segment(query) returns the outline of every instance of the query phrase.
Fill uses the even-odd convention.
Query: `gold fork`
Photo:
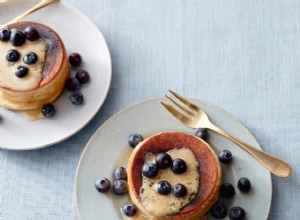
[[[232,141],[243,149],[256,159],[272,173],[280,177],[286,177],[290,176],[292,168],[288,163],[272,155],[261,150],[259,150],[247,144],[233,136],[224,131],[213,124],[209,119],[207,115],[204,111],[194,104],[190,102],[185,98],[174,92],[169,90],[177,99],[181,101],[185,106],[180,104],[173,99],[166,95],[166,99],[167,98],[176,106],[187,115],[182,114],[171,105],[161,102],[162,105],[177,119],[187,126],[193,128],[206,128],[215,132],[227,138]]]

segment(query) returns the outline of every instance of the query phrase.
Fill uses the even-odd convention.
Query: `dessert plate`
[[[109,51],[107,45],[103,36],[97,28],[86,16],[76,9],[66,4],[59,2],[48,6],[34,13],[26,18],[26,20],[42,23],[54,29],[61,37],[65,44],[68,54],[75,52],[80,53],[83,59],[83,63],[79,68],[87,70],[90,74],[91,78],[90,82],[80,88],[85,100],[83,105],[79,106],[72,105],[69,100],[70,92],[64,90],[60,97],[55,101],[56,114],[53,118],[49,119],[33,121],[29,121],[23,117],[20,113],[10,111],[0,107],[0,148],[15,150],[29,150],[43,147],[57,143],[73,135],[85,126],[95,115],[103,104],[108,92],[111,80],[111,61]],[[0,4],[1,23],[5,23],[26,10],[32,6],[36,1],[23,1],[21,5],[19,1],[7,1]],[[71,68],[71,76],[74,76],[77,69]]]
[[[96,191],[94,185],[95,181],[100,178],[106,177],[113,181],[113,173],[115,168],[119,166],[127,167],[127,162],[132,149],[128,144],[128,137],[134,133],[139,133],[146,138],[161,131],[181,131],[194,134],[194,130],[184,126],[166,111],[161,105],[162,98],[158,98],[145,101],[132,106],[118,113],[112,117],[100,127],[87,144],[79,162],[75,183],[76,200],[77,212],[80,220],[115,219],[123,219],[120,213],[120,209],[128,200],[128,196],[119,196],[113,195],[110,191],[105,194],[101,194]],[[217,153],[223,149],[227,149],[231,151],[234,158],[231,164],[222,165],[223,182],[229,182],[235,186],[239,178],[245,176],[251,180],[252,188],[248,194],[242,194],[235,187],[236,191],[234,198],[222,200],[229,208],[233,206],[241,206],[247,211],[247,220],[267,220],[270,208],[272,195],[272,185],[270,173],[260,164],[248,154],[236,146],[228,140],[216,134],[209,132],[210,137],[208,142]],[[193,98],[191,101],[205,110],[213,122],[233,135],[250,144],[255,147],[260,149],[259,145],[251,133],[234,117],[217,106]],[[214,219],[209,213],[208,216],[210,220]]]

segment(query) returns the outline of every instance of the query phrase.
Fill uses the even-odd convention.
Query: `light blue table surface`
[[[269,220],[292,220],[300,218],[300,182],[299,173],[300,159],[299,155],[300,143],[300,0],[206,0],[91,0],[87,1],[73,0],[66,0],[66,2],[78,8],[96,24],[106,38],[112,56],[113,76],[110,90],[104,105],[92,121],[81,131],[66,141],[41,150],[19,152],[0,150],[0,220],[72,220],[77,218],[74,206],[74,181],[77,164],[86,143],[99,126],[116,112],[132,104],[148,98],[164,96],[168,89],[173,89],[185,96],[201,99],[220,106],[234,115],[245,124],[255,136],[263,149],[288,161],[294,167],[292,176],[287,179],[281,179],[273,176],[273,197]]]

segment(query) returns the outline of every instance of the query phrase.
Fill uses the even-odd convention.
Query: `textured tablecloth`
[[[84,12],[99,28],[105,37],[111,52],[113,71],[112,84],[107,98],[101,110],[91,122],[77,134],[63,142],[41,150],[19,152],[0,150],[0,220],[72,220],[77,218],[74,206],[74,181],[77,164],[83,149],[90,137],[102,123],[115,113],[129,105],[148,98],[163,96],[171,88],[186,96],[201,99],[219,105],[242,121],[251,131],[265,150],[290,162],[294,169],[291,177],[287,179],[273,178],[273,197],[269,220],[292,220],[300,218],[300,183],[299,172],[300,160],[299,156],[300,140],[300,0],[206,0],[91,0],[87,1],[73,0],[65,0],[69,3]]]

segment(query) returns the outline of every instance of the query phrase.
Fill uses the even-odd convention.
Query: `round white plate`
[[[52,28],[60,35],[64,42],[68,53],[77,52],[81,54],[83,59],[83,63],[79,68],[85,69],[90,73],[91,79],[89,83],[82,86],[81,91],[84,96],[84,104],[80,106],[73,105],[69,100],[70,92],[64,91],[54,104],[56,108],[56,114],[53,118],[49,119],[33,121],[29,121],[20,114],[0,107],[0,147],[5,149],[18,150],[27,150],[40,148],[57,143],[73,135],[85,126],[95,115],[103,104],[108,92],[111,80],[111,61],[108,48],[104,38],[97,28],[86,16],[76,9],[64,3],[55,3],[33,14],[25,19],[42,23]],[[7,22],[16,15],[20,14],[30,7],[33,3],[14,1],[8,1],[8,3],[0,3],[1,22]],[[71,75],[73,76],[77,69],[71,67]]]
[[[106,177],[113,181],[113,175],[114,169],[118,166],[122,166],[126,167],[131,150],[128,144],[128,138],[130,134],[135,133],[141,134],[146,138],[156,133],[163,131],[183,131],[189,133],[194,133],[194,130],[184,126],[172,116],[161,106],[160,101],[165,99],[158,98],[158,99],[147,100],[130,107],[116,114],[100,127],[88,143],[81,157],[77,170],[75,191],[76,189],[76,200],[77,212],[80,220],[117,219],[121,219],[120,212],[120,207],[128,200],[128,196],[118,196],[114,195],[110,192],[103,194],[97,192],[94,187],[95,181],[100,178]],[[224,202],[230,207],[237,205],[243,207],[247,213],[247,220],[266,220],[270,209],[272,193],[272,186],[270,174],[267,170],[249,155],[231,142],[216,134],[210,132],[209,143],[217,153],[222,149],[228,149],[232,152],[234,159],[230,165],[222,165],[223,175],[223,182],[230,182],[235,186],[238,179],[244,176],[248,177],[252,183],[252,188],[249,194],[242,194],[237,189],[235,197]],[[258,143],[248,130],[236,119],[231,115],[218,107],[199,100],[192,99],[193,102],[204,109],[215,124],[232,134],[257,148],[260,148]],[[213,219],[210,215],[208,219]]]

